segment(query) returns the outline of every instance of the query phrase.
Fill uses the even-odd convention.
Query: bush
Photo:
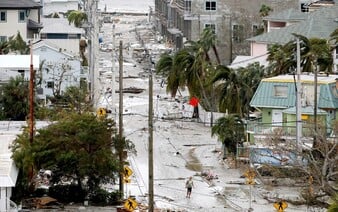
[[[54,198],[58,200],[59,202],[66,203],[74,202],[76,203],[83,202],[85,198],[86,194],[86,193],[81,187],[77,185],[72,184],[70,185],[59,185],[53,186],[49,188],[49,196]]]
[[[95,190],[89,195],[89,199],[92,204],[97,205],[104,206],[108,205],[109,201],[109,198],[110,194],[108,191],[99,188]]]
[[[122,196],[118,189],[117,191],[109,192],[103,189],[98,188],[100,189],[97,189],[93,192],[91,193],[89,197],[89,201],[94,205],[104,206],[111,205],[118,205],[122,203],[120,201]]]

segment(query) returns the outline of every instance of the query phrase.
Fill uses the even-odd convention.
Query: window
[[[253,24],[252,27],[252,32],[253,36],[255,36],[259,34],[260,30],[259,26],[255,24]]]
[[[7,36],[0,36],[0,42],[4,42],[7,41]]]
[[[216,1],[206,1],[205,6],[205,10],[210,11],[215,11],[216,9]]]
[[[18,13],[18,21],[21,22],[25,22],[26,18],[26,12],[23,10],[19,10]]]
[[[279,85],[275,85],[274,88],[274,96],[277,97],[287,97],[287,95],[288,87],[286,86]]]
[[[47,88],[54,88],[54,82],[52,81],[48,81],[47,84]]]
[[[207,28],[211,29],[214,34],[216,34],[216,25],[214,24],[205,24],[205,28]]]
[[[185,0],[184,3],[184,9],[185,11],[190,13],[191,11],[191,0]]]
[[[0,22],[6,22],[7,16],[6,11],[0,11]]]
[[[233,25],[233,41],[237,43],[239,43],[243,41],[244,39],[244,27],[241,25]]]
[[[309,12],[309,7],[307,3],[302,3],[301,6],[301,12]]]

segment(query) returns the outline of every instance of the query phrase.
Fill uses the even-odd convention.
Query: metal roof
[[[300,108],[301,114],[311,115],[314,114],[314,107],[310,106],[305,106],[307,107],[302,107]],[[296,107],[292,107],[287,109],[286,109],[282,111],[283,113],[290,114],[296,114]],[[328,113],[325,110],[317,109],[317,114],[320,115],[325,115]]]
[[[42,17],[41,22],[43,25],[43,29],[41,29],[40,33],[58,33],[77,34],[84,34],[84,29],[75,27],[73,24],[69,24],[69,22],[67,19],[63,18],[43,18]]]
[[[31,56],[29,55],[0,55],[0,69],[12,69],[25,70],[29,70],[30,68],[31,60]],[[39,55],[33,55],[33,65],[34,69],[38,69],[39,67]]]
[[[301,21],[307,19],[307,18],[309,14],[307,13],[302,12],[298,9],[290,8],[292,9],[285,10],[279,13],[273,13],[273,14],[268,16],[264,18],[263,19],[263,20],[272,21],[279,21],[284,22],[289,21],[287,22],[294,21]]]
[[[33,1],[34,0],[0,0],[0,9],[23,9],[21,8],[30,9],[35,9],[42,8],[42,5],[38,3]]]
[[[279,76],[263,79],[260,83],[250,103],[250,106],[260,108],[286,108],[294,107],[296,103],[295,78],[293,75],[281,75]],[[335,109],[338,108],[338,90],[335,86],[338,75],[318,75],[317,82],[320,87],[318,91],[319,94],[318,99],[318,108],[331,108]],[[302,84],[314,84],[314,74],[303,74],[299,76]],[[275,96],[274,91],[274,86],[287,86],[287,93],[285,97]]]
[[[334,30],[338,28],[338,6],[330,6],[328,7],[323,7],[313,12],[311,12],[306,20],[281,28],[277,30],[273,30],[270,32],[247,39],[248,40],[253,42],[262,43],[266,43],[271,44],[273,43],[284,44],[294,39],[293,33],[302,35],[308,38],[318,38],[329,39],[331,34]]]

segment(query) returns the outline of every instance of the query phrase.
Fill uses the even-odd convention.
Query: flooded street
[[[211,137],[211,128],[192,118],[193,108],[183,100],[190,99],[187,91],[181,91],[181,95],[173,99],[166,92],[166,85],[164,79],[154,75],[153,82],[153,135],[154,199],[155,207],[164,211],[219,212],[246,211],[251,207],[262,212],[273,212],[273,204],[269,202],[263,197],[262,193],[273,196],[280,196],[290,193],[289,189],[280,188],[276,191],[264,191],[264,185],[256,185],[251,188],[245,182],[242,169],[236,169],[230,166],[231,161],[223,161],[220,152],[222,145],[215,137]],[[119,100],[118,92],[112,92],[113,98],[104,96],[106,90],[113,88],[117,91],[121,82],[124,88],[132,87],[142,90],[138,93],[123,93],[123,135],[135,144],[136,154],[130,152],[126,161],[133,173],[130,178],[131,182],[124,185],[124,197],[135,196],[137,203],[141,206],[148,205],[149,165],[149,124],[148,120],[149,94],[149,72],[155,67],[151,62],[150,57],[156,58],[167,48],[159,39],[150,22],[148,15],[116,15],[112,16],[114,23],[104,23],[101,32],[102,39],[106,46],[116,46],[121,40],[123,44],[123,82],[119,81],[119,71],[118,54],[110,51],[100,51],[100,77],[102,96],[106,101],[105,105],[114,111],[110,116],[118,121]],[[191,198],[186,198],[185,182],[192,175],[195,187],[193,188]],[[205,170],[218,177],[209,182],[202,175]],[[304,208],[289,205],[289,210],[297,212],[304,211]],[[115,38],[112,31],[112,24],[115,24]]]

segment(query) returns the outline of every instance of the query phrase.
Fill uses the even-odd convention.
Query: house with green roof
[[[291,75],[282,75],[263,79],[256,91],[249,105],[262,112],[262,117],[259,121],[248,125],[248,131],[251,136],[251,139],[257,139],[257,135],[261,135],[271,133],[271,129],[278,128],[283,131],[283,135],[287,135],[295,138],[296,130],[296,76],[289,74]],[[326,126],[327,134],[330,135],[333,121],[337,120],[338,116],[338,75],[329,75],[319,74],[317,77],[317,92],[315,92],[315,76],[311,73],[304,73],[300,75],[300,79],[302,87],[301,94],[301,105],[300,110],[303,129],[302,129],[304,137],[311,137],[314,125],[313,125],[315,101],[315,96],[317,99],[317,119],[321,126]]]

